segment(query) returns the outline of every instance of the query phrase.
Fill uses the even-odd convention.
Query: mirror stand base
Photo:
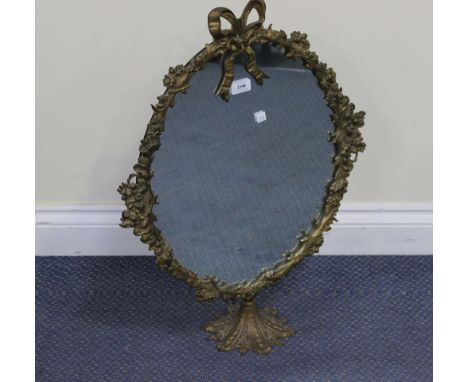
[[[273,345],[282,345],[282,339],[292,336],[296,332],[287,326],[285,320],[277,318],[277,309],[266,307],[258,310],[255,300],[242,300],[240,305],[229,305],[227,313],[219,316],[214,320],[205,325],[205,330],[212,334],[209,339],[214,340],[219,351],[227,351],[238,350],[242,353],[253,351],[262,354],[267,354],[271,352]]]

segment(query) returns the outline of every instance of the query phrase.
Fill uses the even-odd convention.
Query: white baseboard
[[[319,252],[323,255],[432,255],[432,205],[344,204],[338,216],[338,221],[330,232],[325,235],[325,243]],[[109,256],[152,255],[145,245],[136,238],[130,229],[123,229],[118,226],[122,208],[118,206],[37,206],[36,211],[36,256]]]

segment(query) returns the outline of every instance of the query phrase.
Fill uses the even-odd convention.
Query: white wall
[[[151,114],[150,106],[163,91],[162,79],[169,66],[184,63],[210,40],[206,20],[207,13],[216,6],[228,6],[239,16],[246,1],[210,0],[205,1],[107,0],[41,0],[36,3],[37,82],[36,127],[36,204],[121,204],[116,187],[129,173],[137,157],[139,143]],[[385,203],[430,203],[432,199],[432,2],[428,0],[356,0],[290,1],[267,0],[267,23],[289,32],[299,30],[308,33],[313,50],[337,72],[338,81],[357,107],[367,112],[367,123],[362,132],[369,147],[361,157],[352,176],[346,202]]]

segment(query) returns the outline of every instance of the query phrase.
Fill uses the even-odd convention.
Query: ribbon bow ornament
[[[222,75],[214,93],[220,96],[227,102],[229,95],[229,90],[234,78],[234,61],[236,56],[240,54],[246,54],[247,58],[245,68],[258,84],[262,84],[264,78],[270,78],[257,67],[255,53],[250,45],[257,37],[258,32],[262,27],[265,18],[266,6],[264,0],[250,0],[243,12],[241,17],[237,19],[233,12],[227,8],[221,7],[216,8],[211,11],[208,16],[208,22],[209,30],[215,41],[216,45],[216,50],[222,51]],[[247,24],[250,13],[254,8],[260,17],[257,21]],[[227,20],[232,27],[229,29],[221,29],[221,19]]]

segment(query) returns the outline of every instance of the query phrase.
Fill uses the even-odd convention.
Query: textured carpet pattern
[[[275,306],[298,333],[265,357],[254,354],[218,353],[201,328],[202,324],[224,309],[225,305],[220,301],[204,304],[195,303],[192,289],[158,269],[151,257],[58,257],[36,258],[36,374],[38,382],[175,381],[412,381],[432,381],[432,257],[374,257],[356,256],[338,257],[316,256],[306,260],[283,281],[259,295],[259,303]]]

